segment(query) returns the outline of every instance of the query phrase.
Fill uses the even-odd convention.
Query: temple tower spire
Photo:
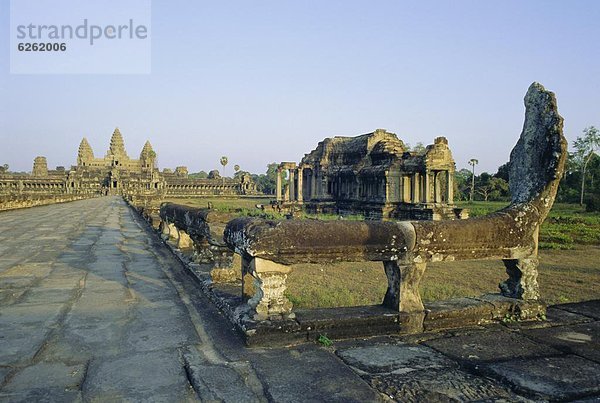
[[[112,135],[110,143],[109,154],[117,156],[128,156],[125,150],[124,141],[120,131],[118,127],[114,131]]]
[[[94,158],[93,151],[89,143],[85,137],[81,140],[78,151],[77,164],[79,166],[84,166],[89,164]]]

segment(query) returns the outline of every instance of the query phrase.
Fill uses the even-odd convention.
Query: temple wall
[[[21,195],[0,195],[0,211],[4,211],[46,205],[69,202],[94,197],[93,195],[69,194],[23,194]]]

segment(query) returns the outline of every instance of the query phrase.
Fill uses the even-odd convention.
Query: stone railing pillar
[[[179,238],[179,232],[177,228],[174,223],[168,223],[168,231],[169,239],[176,240],[180,239]]]
[[[540,296],[539,286],[537,281],[539,260],[536,255],[531,257],[522,259],[503,259],[504,264],[509,278],[499,285],[502,295],[507,297],[528,300],[538,300]]]
[[[419,291],[419,285],[426,267],[425,263],[400,264],[396,261],[384,261],[384,267],[388,282],[388,288],[384,297],[383,306],[402,312],[410,313],[423,312],[424,308]]]
[[[285,315],[291,313],[292,308],[292,304],[285,295],[287,274],[291,271],[290,267],[267,260],[259,258],[254,258],[250,259],[242,259],[242,277],[247,273],[254,277],[254,286],[255,294],[248,300],[248,304],[255,312],[255,319],[262,320],[266,319],[271,316]],[[247,290],[247,286],[242,288]]]
[[[182,230],[178,230],[179,238],[178,236],[177,246],[179,249],[183,249],[190,248],[194,245],[190,237],[186,232]]]

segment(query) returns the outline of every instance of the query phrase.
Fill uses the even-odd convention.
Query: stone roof
[[[81,141],[80,145],[79,146],[78,155],[80,159],[89,159],[94,158],[93,150],[86,138],[84,137]]]
[[[143,159],[154,156],[153,155],[154,151],[149,141],[146,141],[140,154],[140,159]]]
[[[110,143],[109,154],[116,155],[120,155],[127,156],[122,135],[117,127],[114,131],[112,135]]]

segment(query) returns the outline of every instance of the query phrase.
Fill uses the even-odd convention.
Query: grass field
[[[600,298],[600,214],[587,213],[577,205],[555,204],[549,216],[542,226],[540,233],[540,257],[539,282],[543,299],[550,303],[573,302]],[[300,264],[294,266],[289,278],[287,295],[297,308],[302,308],[370,305],[381,303],[388,283],[381,262],[353,262],[324,265]],[[498,290],[498,283],[506,279],[505,268],[500,260],[477,260],[472,261],[433,263],[428,265],[421,286],[421,295],[424,301],[431,301],[466,296],[476,296]],[[178,203],[205,207],[208,201],[212,201],[214,207],[221,210],[243,209],[244,213],[256,211],[254,204],[265,204],[269,213],[268,199],[260,198],[227,199],[209,198],[203,199],[173,199]],[[491,202],[476,202],[472,204],[465,203],[460,206],[469,208],[473,218],[505,207],[507,203]]]
[[[574,249],[578,245],[600,245],[600,214],[586,212],[585,209],[575,204],[555,203],[550,213],[540,230],[540,249]],[[500,209],[506,206],[508,203],[496,202],[474,202],[473,204],[465,203],[459,203],[460,207],[468,208],[472,217],[483,215]]]

